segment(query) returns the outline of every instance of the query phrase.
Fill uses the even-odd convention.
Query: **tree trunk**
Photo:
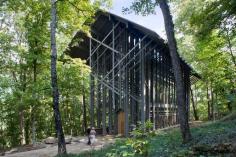
[[[196,105],[194,99],[193,92],[191,87],[190,85],[191,98],[193,110],[194,116],[194,118],[196,121],[200,119],[199,118],[197,112]]]
[[[210,110],[211,116],[212,121],[214,118],[214,94],[212,86],[212,81],[210,85],[211,99],[211,112]]]
[[[83,117],[84,129],[84,133],[86,133],[87,127],[87,120],[86,109],[86,105],[85,94],[85,90],[84,79],[83,81]]]
[[[226,30],[227,36],[228,47],[230,52],[232,63],[233,61],[234,66],[236,66],[236,62],[234,54],[233,55],[232,44],[229,36],[229,32],[230,31]]]
[[[23,96],[21,94],[20,101],[20,109],[19,113],[20,123],[20,133],[21,145],[24,145],[26,141],[25,136],[26,138],[25,133],[25,118],[24,111],[23,102],[24,104],[23,100]],[[22,82],[22,92],[25,93],[26,87],[26,72],[22,70],[20,76],[21,74],[20,79]],[[20,61],[21,63],[23,62],[21,61]]]
[[[207,86],[207,97],[208,111],[208,120],[211,120],[211,106],[209,93],[208,83]]]
[[[233,108],[233,103],[231,99],[227,104],[227,109],[228,107],[229,112],[232,112]],[[233,86],[232,86],[230,91],[230,95],[235,95],[236,93],[235,87]],[[231,78],[230,80],[230,84],[235,84],[235,79]]]
[[[227,107],[230,113],[231,111],[232,113],[232,109],[231,102],[227,102]]]
[[[20,112],[19,112],[20,126],[20,141],[21,143],[19,144],[24,145],[25,143],[25,128],[24,130],[25,126],[24,112],[22,108]]]
[[[184,85],[183,78],[183,74],[181,70],[180,59],[178,55],[177,49],[177,45],[174,33],[174,25],[172,19],[172,18],[169,7],[166,0],[159,0],[160,7],[162,11],[164,19],[165,24],[165,28],[167,36],[170,53],[174,75],[176,83],[176,87],[177,101],[179,116],[180,127],[182,135],[183,141],[185,143],[190,141],[191,139],[191,135],[189,126],[188,119],[186,112],[188,112],[186,106],[185,90]]]
[[[35,118],[35,112],[37,104],[35,103],[32,108],[31,112],[32,126],[32,144],[35,145],[36,141],[36,133]],[[36,84],[37,78],[37,59],[34,59],[33,62],[33,78],[34,84]],[[33,97],[34,101],[36,101],[37,103],[36,93],[35,89],[33,89]],[[37,55],[36,53],[35,55]]]
[[[59,155],[66,154],[66,147],[64,135],[62,127],[60,111],[59,110],[59,93],[57,83],[57,72],[56,65],[57,57],[56,38],[56,24],[57,20],[56,16],[57,16],[56,4],[56,0],[51,0],[51,41],[51,82],[53,98],[53,108],[54,112],[55,124],[58,141],[58,153]]]

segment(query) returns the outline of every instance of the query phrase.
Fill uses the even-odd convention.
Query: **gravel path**
[[[70,153],[76,154],[80,153],[84,151],[88,151],[94,149],[99,149],[103,148],[103,147],[115,142],[115,140],[114,138],[109,136],[110,137],[99,137],[98,136],[97,141],[93,147],[87,145],[86,142],[87,142],[86,137],[85,137],[78,142],[72,142],[71,144],[67,144],[67,152]],[[47,147],[41,149],[28,151],[24,152],[20,152],[12,154],[7,154],[3,157],[52,157],[56,156],[57,152],[57,145],[47,145]]]

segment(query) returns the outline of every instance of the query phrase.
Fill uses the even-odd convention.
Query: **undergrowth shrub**
[[[125,157],[142,156],[146,157],[148,156],[148,152],[150,147],[150,143],[149,138],[155,134],[155,133],[151,131],[151,129],[153,125],[151,122],[152,121],[148,121],[143,125],[142,125],[139,123],[137,128],[132,131],[130,135],[131,135],[131,138],[127,138],[126,140],[121,140],[115,144],[117,145],[116,149],[112,149],[111,152],[107,153],[106,156],[109,157],[117,157],[117,156],[121,157]]]

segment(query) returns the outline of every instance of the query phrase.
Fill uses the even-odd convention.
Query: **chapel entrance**
[[[124,130],[125,120],[125,116],[124,111],[119,111],[118,114],[118,134],[123,135],[124,135]]]

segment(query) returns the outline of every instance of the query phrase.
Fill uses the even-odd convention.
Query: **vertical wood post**
[[[106,94],[106,89],[105,85],[102,85],[102,131],[103,135],[106,135],[106,98],[107,92]],[[105,75],[106,71],[106,67],[105,63],[106,57],[104,57],[102,58],[103,70],[103,75]]]
[[[155,79],[154,66],[154,57],[155,53],[154,55],[155,51],[153,50],[151,51],[154,51],[150,54],[152,55],[151,60],[151,76],[150,74],[151,80],[151,87],[150,85],[151,91],[151,98],[152,112],[152,116],[153,130],[155,130],[155,100],[154,102],[155,96],[155,92],[154,87],[155,89],[155,82],[154,84]]]
[[[94,127],[94,76],[93,78],[92,74],[90,76],[90,102],[89,100],[90,104],[90,122],[91,120],[90,126],[93,127]],[[92,42],[90,37],[89,42],[89,46],[90,58],[89,56],[90,60],[89,61],[90,67],[92,67],[92,58],[91,54],[92,48]],[[91,69],[91,74],[92,73],[92,70],[94,69]]]
[[[112,73],[112,89],[113,87],[112,96],[112,108],[115,108],[116,109],[115,94],[114,90],[115,86],[115,68]],[[114,24],[113,22],[113,26],[112,39],[112,48],[115,49],[115,35]],[[115,109],[114,116],[114,124],[117,129],[117,124],[118,118],[117,119],[118,114],[117,116],[116,111]],[[112,55],[112,68],[114,67],[115,63],[115,53],[113,50]],[[110,127],[109,129],[111,129]]]
[[[149,120],[150,120],[150,79],[149,75],[150,71],[150,56],[149,52],[146,52],[147,49],[145,49],[145,53],[148,53],[146,57],[145,58],[145,82],[144,80],[145,84],[145,91],[146,107],[146,112],[145,117],[146,121]]]
[[[144,51],[141,51],[140,56],[140,64],[141,62],[140,66],[141,72],[140,78],[141,76],[140,80],[142,81],[140,81],[141,85],[141,106],[140,104],[141,112],[141,122],[144,130],[146,129],[144,128],[145,122],[145,74],[144,59]],[[142,44],[141,44],[142,46],[144,45]]]
[[[124,104],[125,122],[125,137],[128,137],[129,133],[129,114],[128,116],[129,111],[129,107],[128,103],[129,105],[128,96],[128,83],[129,79],[128,74],[128,67],[126,67],[125,70],[125,94],[126,92]],[[127,33],[127,29],[125,30],[124,41],[125,53],[128,53],[128,43],[127,45],[128,38]],[[128,56],[127,56],[124,61],[125,64],[128,60]]]

